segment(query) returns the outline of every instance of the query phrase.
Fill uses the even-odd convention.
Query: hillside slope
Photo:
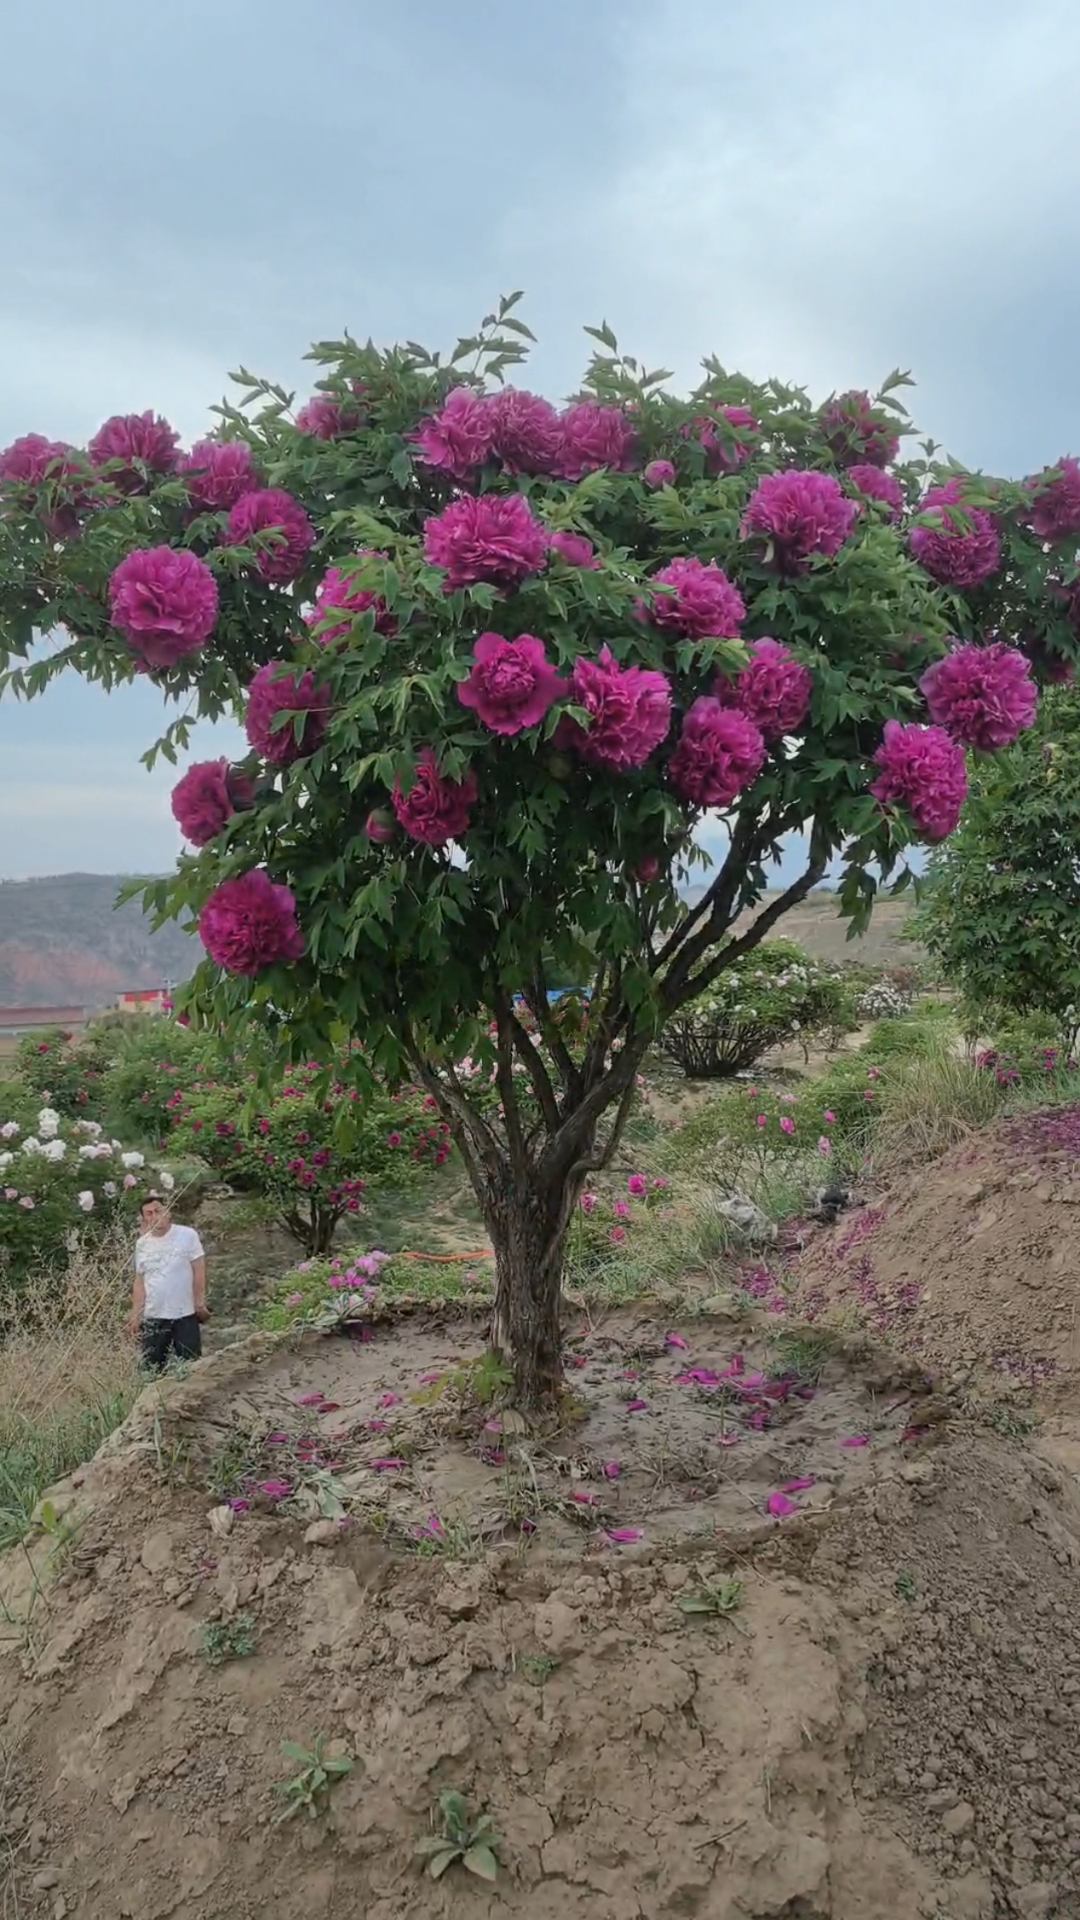
[[[154,933],[136,901],[117,908],[115,902],[125,876],[75,873],[33,880],[0,882],[0,1007],[66,1005],[95,1006],[110,1002],[119,992],[185,980],[193,970],[201,953],[198,941],[173,926]]]

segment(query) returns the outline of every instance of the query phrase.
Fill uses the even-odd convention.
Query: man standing
[[[200,1238],[193,1228],[174,1223],[162,1196],[152,1192],[143,1200],[140,1211],[142,1230],[136,1245],[132,1312],[127,1326],[132,1336],[141,1335],[144,1363],[159,1373],[165,1368],[171,1352],[184,1361],[201,1357],[200,1325],[210,1317],[206,1304],[206,1261]]]

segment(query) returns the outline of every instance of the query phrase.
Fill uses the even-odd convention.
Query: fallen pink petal
[[[379,1408],[388,1408],[400,1403],[401,1396],[395,1392],[387,1391],[382,1394],[378,1402]]]
[[[381,1420],[373,1419],[366,1423],[368,1430],[381,1432],[387,1430],[389,1423]]]
[[[322,1401],[319,1405],[318,1410],[320,1414],[325,1414],[331,1412],[340,1410],[340,1404],[330,1401]]]
[[[665,1337],[665,1345],[670,1348],[682,1350],[688,1350],[688,1343],[679,1333],[670,1330]]]
[[[635,1399],[626,1403],[625,1410],[628,1413],[633,1413],[648,1410],[648,1403],[642,1399]]]
[[[319,1406],[323,1400],[323,1395],[318,1392],[313,1393],[309,1393],[299,1397],[297,1404],[304,1407]]]
[[[718,1445],[725,1446],[730,1446],[738,1444],[741,1440],[741,1436],[738,1432],[729,1430],[721,1433],[716,1436],[716,1441]]]
[[[595,1493],[580,1489],[574,1489],[571,1494],[571,1499],[577,1503],[593,1507],[599,1503],[599,1496]]]
[[[871,1442],[868,1434],[852,1434],[843,1438],[840,1443],[842,1447],[850,1449],[865,1447]]]
[[[442,1373],[438,1371],[424,1373],[418,1376],[418,1383],[422,1386],[434,1384],[442,1379]]]
[[[606,1462],[603,1466],[602,1471],[605,1478],[612,1480],[619,1478],[622,1470],[621,1463],[614,1460]]]
[[[791,1500],[782,1491],[775,1491],[769,1495],[766,1504],[767,1511],[772,1517],[779,1518],[787,1517],[799,1511],[796,1503]]]
[[[785,1494],[789,1494],[812,1488],[816,1485],[816,1479],[812,1476],[795,1478],[783,1484],[781,1491]]]
[[[629,1544],[640,1540],[643,1536],[643,1529],[628,1527],[624,1528],[608,1529],[605,1537],[613,1544]]]
[[[373,1471],[379,1472],[399,1470],[405,1465],[404,1460],[400,1458],[379,1458],[369,1463]]]

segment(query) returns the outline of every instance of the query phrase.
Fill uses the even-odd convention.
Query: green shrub
[[[749,1068],[769,1049],[845,1022],[846,995],[840,974],[812,960],[796,943],[780,940],[763,944],[732,964],[699,999],[667,1023],[660,1040],[660,1049],[692,1078],[725,1079]]]

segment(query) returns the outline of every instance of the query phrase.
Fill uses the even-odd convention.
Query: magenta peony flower
[[[554,533],[550,538],[550,548],[557,553],[565,564],[579,568],[596,569],[601,565],[592,542],[585,536],[571,530],[564,530]]]
[[[466,386],[458,386],[450,391],[437,414],[422,422],[418,431],[410,437],[423,464],[446,473],[451,478],[464,483],[472,480],[476,471],[490,458],[492,450],[492,420],[489,400]]]
[[[258,489],[260,484],[249,445],[241,440],[218,441],[202,440],[180,459],[179,468],[186,481],[189,498],[193,506],[202,511],[226,511],[236,504],[242,495]]]
[[[712,694],[722,705],[737,708],[756,726],[767,742],[798,732],[806,717],[812,690],[812,677],[809,669],[793,658],[785,645],[771,638],[763,638],[751,644],[749,661],[734,681],[718,676]]]
[[[905,505],[905,497],[902,489],[895,477],[870,464],[856,464],[847,468],[847,481],[862,497],[880,503],[889,509],[887,518],[894,521]]]
[[[517,587],[528,575],[539,571],[545,563],[550,537],[534,517],[523,494],[463,496],[451,502],[439,515],[428,518],[424,532],[424,552],[428,562],[445,570],[447,591],[486,581],[508,590]]]
[[[561,441],[557,471],[565,479],[578,480],[591,471],[604,467],[618,471],[629,469],[635,438],[633,427],[619,408],[586,401],[571,405],[560,415]]]
[[[698,416],[681,429],[683,438],[697,438],[705,453],[705,472],[711,476],[735,472],[753,450],[754,437],[760,430],[759,422],[748,408],[732,405],[719,407],[715,413]]]
[[[513,474],[555,474],[559,469],[562,452],[562,424],[555,408],[547,401],[526,391],[506,386],[487,400],[491,450],[499,459],[507,472]]]
[[[468,828],[471,807],[477,796],[477,779],[470,769],[463,781],[455,781],[441,774],[431,748],[422,751],[415,765],[412,785],[404,791],[399,776],[394,785],[392,803],[398,822],[410,837],[433,847],[440,847],[462,836]]]
[[[204,846],[219,833],[234,813],[250,807],[255,799],[255,783],[248,775],[223,759],[194,764],[171,791],[171,810],[183,835],[195,846]]]
[[[110,617],[113,625],[123,634],[141,669],[172,667],[184,655],[201,647],[214,627],[218,610],[218,592],[215,578],[205,562],[189,550],[163,546],[133,550],[115,567],[109,581]]]
[[[927,491],[920,505],[919,512],[933,514],[932,524],[913,526],[908,541],[913,556],[930,576],[941,584],[966,589],[977,587],[997,571],[1000,559],[1000,539],[992,516],[983,509],[963,507],[963,482],[956,478]],[[948,509],[960,505],[967,525],[967,531]]]
[[[393,840],[398,831],[393,816],[385,809],[372,809],[365,822],[364,832],[367,838],[376,844],[386,844]]]
[[[250,745],[274,766],[285,766],[315,751],[323,737],[331,700],[328,688],[317,685],[310,669],[297,677],[282,669],[283,662],[270,662],[257,671],[248,688],[244,726]],[[278,727],[274,724],[285,712],[294,715],[303,711],[309,714],[298,742],[293,719]]]
[[[1029,496],[1029,505],[1026,517],[1027,523],[1039,539],[1052,543],[1077,536],[1080,532],[1080,463],[1070,456],[1064,456],[1053,469],[1048,467],[1025,483]]]
[[[300,572],[316,537],[315,530],[303,508],[288,492],[276,487],[245,493],[231,509],[224,537],[226,544],[238,546],[259,546],[258,571],[267,582],[288,583]]]
[[[679,797],[703,807],[728,807],[740,792],[755,780],[765,760],[766,747],[759,729],[742,713],[706,695],[695,700],[684,717],[679,740],[668,766],[668,779]]]
[[[0,485],[10,489],[25,512],[37,513],[54,538],[68,538],[77,531],[79,511],[89,503],[90,493],[85,470],[74,448],[65,442],[51,441],[34,432],[17,439],[0,452]]]
[[[671,687],[663,673],[634,666],[622,667],[604,646],[597,661],[579,657],[571,671],[569,686],[571,702],[591,715],[588,730],[568,717],[561,721],[554,737],[556,746],[572,746],[589,762],[619,771],[643,765],[653,750],[666,738],[671,718]]]
[[[360,410],[338,397],[325,392],[317,392],[296,412],[295,423],[298,432],[326,441],[357,431],[364,421]]]
[[[481,723],[497,734],[512,735],[540,723],[556,699],[566,692],[567,685],[548,662],[543,640],[527,634],[510,641],[493,631],[480,635],[473,648],[474,665],[467,679],[457,684],[459,702],[475,711]]]
[[[397,633],[397,620],[389,611],[384,600],[376,591],[354,584],[355,576],[347,565],[329,569],[317,588],[313,607],[303,616],[310,628],[319,629],[312,636],[323,645],[348,632],[353,620],[358,614],[371,610],[375,616],[375,630],[385,635]],[[384,561],[387,557],[384,552],[366,551],[355,555],[357,561],[374,558]],[[345,617],[329,626],[322,625],[337,612]]]
[[[296,921],[294,896],[287,887],[273,883],[264,869],[255,869],[219,885],[208,898],[199,917],[199,935],[210,958],[228,972],[251,976],[279,961],[295,961],[303,956],[304,942]]]
[[[654,593],[650,604],[638,602],[638,615],[665,631],[691,638],[736,638],[746,611],[743,599],[724,571],[712,562],[704,563],[695,558],[677,557],[651,577],[648,586],[672,588],[670,593]]]
[[[941,728],[891,720],[885,723],[883,740],[872,758],[881,771],[868,789],[883,805],[896,804],[906,807],[921,838],[932,843],[944,839],[956,826],[967,790],[967,777],[962,748]]]
[[[1025,654],[998,641],[982,646],[965,643],[931,665],[919,682],[932,722],[960,742],[990,753],[1011,744],[1035,719],[1038,697]]]
[[[676,477],[676,468],[670,460],[657,459],[648,463],[644,468],[642,477],[646,485],[653,489],[658,489],[674,484]]]
[[[772,557],[781,572],[798,571],[813,554],[834,555],[846,540],[859,510],[855,503],[845,498],[835,477],[812,470],[787,469],[763,476],[746,506],[741,529],[744,539],[756,535],[768,541]]]
[[[866,392],[852,391],[834,397],[821,408],[818,417],[825,440],[838,464],[847,467],[862,464],[881,469],[895,459],[899,449],[899,439],[894,430],[894,422],[886,410],[875,410]]]
[[[179,436],[165,420],[148,410],[144,414],[118,415],[107,419],[88,443],[88,456],[95,467],[109,467],[108,482],[119,491],[130,495],[147,489],[147,475],[172,473],[177,467]]]

